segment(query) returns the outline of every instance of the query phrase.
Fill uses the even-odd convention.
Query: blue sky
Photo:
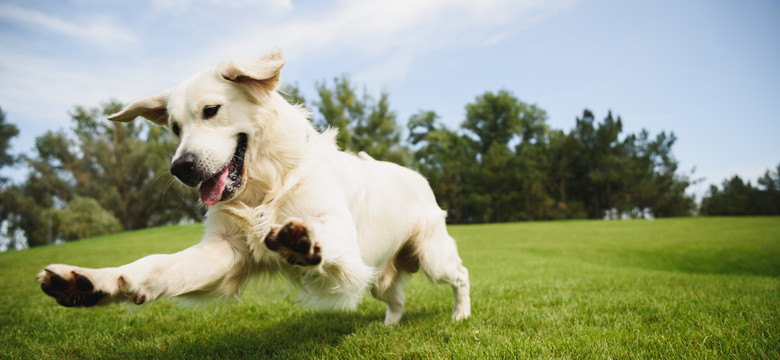
[[[685,171],[696,167],[695,177],[705,177],[705,182],[690,190],[701,196],[709,185],[736,174],[753,180],[780,161],[780,1],[653,1],[565,0],[535,1],[514,0],[459,1],[443,0],[351,1],[238,0],[233,2],[182,0],[144,1],[83,0],[27,1],[0,0],[0,105],[22,134],[12,142],[13,152],[30,152],[35,138],[44,132],[70,126],[68,112],[76,105],[95,106],[113,97],[126,103],[172,86],[200,69],[235,58],[249,59],[271,48],[281,48],[287,59],[282,81],[295,82],[313,100],[315,82],[346,74],[374,95],[385,89],[402,125],[418,110],[435,110],[453,128],[464,119],[464,106],[484,91],[509,90],[522,100],[547,110],[551,127],[568,131],[587,107],[601,120],[609,110],[623,118],[625,132],[673,132],[679,137],[673,152]],[[9,174],[20,179],[23,169]]]

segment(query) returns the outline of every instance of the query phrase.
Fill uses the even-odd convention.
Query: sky
[[[646,129],[653,135],[672,131],[678,139],[672,150],[684,173],[703,180],[688,191],[702,198],[710,184],[718,184],[735,174],[752,181],[780,162],[780,1],[659,0],[653,1],[583,0],[404,0],[388,1],[356,0],[322,1],[271,0],[262,1],[172,0],[144,1],[86,0],[0,1],[0,106],[21,134],[11,142],[11,152],[32,154],[35,138],[47,131],[71,127],[69,114],[76,105],[95,107],[112,98],[127,103],[171,87],[202,69],[233,59],[250,59],[278,47],[287,59],[281,82],[296,83],[308,99],[315,99],[315,84],[345,75],[375,96],[386,90],[401,126],[418,110],[435,110],[449,127],[456,129],[465,117],[465,105],[487,91],[509,90],[521,100],[547,110],[549,127],[570,131],[585,108],[592,110],[600,122],[610,110],[623,119],[624,135]],[[24,169],[5,169],[5,175],[23,181]]]

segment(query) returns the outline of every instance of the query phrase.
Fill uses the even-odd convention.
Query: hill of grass
[[[93,358],[98,359],[125,358],[499,358],[780,358],[780,218],[698,218],[619,222],[585,221],[454,226],[450,228],[471,275],[473,317],[457,324],[449,320],[453,298],[449,287],[430,285],[423,275],[416,274],[408,281],[406,311],[400,325],[389,328],[383,326],[384,305],[367,295],[356,312],[336,313],[313,311],[293,302],[285,284],[270,282],[250,283],[240,301],[202,307],[184,307],[169,299],[141,307],[114,305],[100,308],[78,309],[62,308],[40,291],[34,276],[47,263],[64,263],[90,267],[115,266],[152,253],[177,251],[197,242],[203,229],[200,225],[176,226],[123,233],[60,245],[0,254],[0,358]]]

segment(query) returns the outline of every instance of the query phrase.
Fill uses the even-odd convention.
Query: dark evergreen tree
[[[701,215],[720,216],[770,215],[780,215],[780,165],[774,170],[767,170],[763,176],[758,179],[759,186],[754,187],[750,181],[746,182],[737,175],[723,181],[720,188],[711,184],[708,194],[701,201]]]

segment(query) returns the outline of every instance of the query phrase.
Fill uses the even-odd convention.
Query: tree
[[[23,248],[22,244],[17,243],[17,231],[12,225],[22,220],[15,210],[24,207],[23,196],[14,185],[8,186],[8,180],[5,176],[0,176],[0,224],[6,225],[6,232],[0,235],[0,240],[7,248]],[[13,124],[6,122],[5,112],[0,107],[0,169],[7,166],[13,166],[18,162],[19,157],[9,152],[11,139],[19,135],[19,129]],[[27,204],[28,210],[34,210],[35,204]]]
[[[319,99],[314,105],[320,115],[315,117],[314,122],[321,130],[332,128],[338,129],[338,146],[342,149],[353,151],[364,151],[378,160],[384,160],[406,165],[410,157],[409,151],[400,144],[400,130],[397,124],[395,111],[390,110],[388,92],[382,92],[378,100],[374,100],[364,89],[360,96],[347,78],[343,76],[334,80],[332,89],[326,83],[318,83],[316,87]]]
[[[560,130],[551,130],[548,139],[548,145],[545,152],[549,158],[549,166],[547,176],[547,184],[548,192],[555,203],[554,208],[550,210],[550,218],[555,219],[582,218],[588,217],[587,216],[582,202],[578,200],[577,194],[571,193],[571,189],[572,183],[576,181],[575,175],[572,169],[576,168],[576,161],[578,153],[578,144],[574,137]]]
[[[6,238],[16,240],[17,234],[21,234],[26,241],[26,245],[30,247],[54,243],[52,233],[53,225],[51,216],[46,216],[46,206],[36,202],[36,198],[42,198],[32,190],[22,185],[14,185],[4,189],[0,194],[0,214],[6,225],[6,233],[3,234]],[[15,248],[23,248],[22,244],[16,244]]]
[[[546,130],[545,122],[547,118],[546,112],[535,105],[530,105],[518,100],[512,93],[506,90],[501,90],[496,93],[487,92],[477,97],[474,102],[466,105],[466,118],[461,127],[476,136],[480,154],[485,154],[494,143],[507,146],[511,140],[519,136],[521,141],[526,142],[532,141],[543,135]]]
[[[478,188],[485,203],[481,214],[484,222],[502,222],[518,220],[518,212],[528,208],[521,205],[521,194],[526,195],[523,191],[522,179],[526,174],[519,173],[517,164],[521,158],[516,157],[506,146],[494,141],[489,149],[483,154],[480,161],[478,183],[472,185],[472,188]]]
[[[696,206],[692,197],[685,194],[686,189],[691,185],[692,181],[688,175],[679,172],[677,160],[672,155],[672,148],[677,139],[674,133],[661,132],[657,136],[655,141],[649,143],[646,151],[650,156],[654,168],[650,175],[654,185],[653,192],[649,195],[653,199],[651,207],[655,217],[690,216]]]
[[[574,192],[578,194],[587,207],[590,218],[601,218],[604,212],[614,208],[613,191],[620,174],[622,144],[619,141],[619,135],[622,131],[622,121],[619,117],[615,120],[610,111],[602,124],[596,123],[593,113],[586,109],[581,118],[576,118],[576,125],[572,135],[577,144],[574,178],[578,179]]]
[[[544,218],[552,202],[545,189],[547,161],[541,150],[546,147],[549,130],[546,125],[546,112],[535,105],[530,105],[519,100],[509,91],[501,90],[495,93],[488,92],[476,97],[475,101],[466,105],[466,117],[461,126],[471,137],[476,157],[477,170],[469,180],[471,203],[481,210],[473,210],[473,218],[482,221],[503,221],[532,220]],[[511,144],[516,144],[512,152]]]
[[[763,187],[763,190],[759,190],[763,193],[759,198],[758,211],[761,214],[780,214],[780,163],[774,170],[767,170],[763,176],[758,179],[758,184]]]
[[[750,181],[746,182],[736,175],[729,179],[725,179],[722,183],[721,188],[711,184],[708,194],[702,199],[701,210],[702,215],[716,216],[770,215],[780,215],[780,164],[774,171],[768,170],[758,180],[759,187],[754,187]]]
[[[602,123],[596,123],[592,112],[586,109],[581,117],[576,119],[576,126],[570,135],[574,143],[572,147],[571,187],[566,193],[573,194],[583,204],[590,218],[600,218],[605,215],[616,216],[620,213],[633,213],[642,216],[648,209],[655,216],[688,216],[694,208],[694,200],[684,192],[690,184],[690,178],[679,172],[677,162],[671,155],[672,147],[676,140],[674,134],[660,133],[655,140],[650,140],[650,135],[646,130],[642,130],[639,135],[628,134],[621,140],[622,124],[620,117],[615,118],[610,111]]]
[[[735,175],[730,179],[724,180],[722,184],[722,191],[712,184],[708,195],[703,199],[702,204],[701,211],[703,215],[751,215],[750,207],[750,200],[754,195],[755,190],[749,182],[745,183],[740,177]]]
[[[438,202],[448,213],[448,221],[455,223],[472,222],[474,213],[467,210],[470,206],[471,198],[468,190],[471,185],[469,180],[474,178],[476,167],[473,141],[467,137],[460,135],[438,122],[439,116],[434,111],[421,111],[411,117],[407,125],[409,132],[409,142],[418,148],[414,152],[414,159],[412,167],[426,177],[431,185]]]
[[[353,127],[363,119],[365,110],[362,99],[358,98],[352,86],[346,76],[338,78],[334,78],[333,88],[329,88],[326,83],[316,83],[316,89],[319,97],[319,101],[315,101],[314,105],[317,109],[320,115],[313,119],[314,124],[322,130],[330,128],[335,128],[338,132],[337,143],[340,149],[350,149],[353,145]]]
[[[643,216],[648,210],[656,216],[685,216],[691,213],[693,199],[684,192],[691,183],[686,175],[680,173],[671,152],[676,136],[662,132],[653,140],[645,129],[639,135],[631,134],[623,136],[623,120],[609,112],[602,122],[596,122],[593,113],[586,109],[570,133],[547,128],[545,111],[521,101],[505,90],[497,93],[486,92],[466,106],[466,119],[461,123],[460,134],[440,124],[434,112],[421,112],[411,117],[408,124],[410,142],[414,147],[415,168],[429,180],[440,204],[447,209],[451,222],[484,222],[578,218],[602,218],[605,214]]]
[[[4,167],[14,165],[18,159],[17,157],[9,153],[10,143],[11,139],[19,134],[19,130],[14,124],[6,123],[6,117],[4,111],[0,107],[0,170]],[[8,180],[0,175],[0,186]]]
[[[618,117],[614,119],[610,110],[607,116],[601,124],[596,128],[594,148],[595,152],[594,157],[594,163],[589,176],[598,195],[595,199],[596,213],[600,215],[599,209],[605,208],[609,211],[615,210],[614,193],[619,190],[622,169],[626,164],[626,160],[623,143],[619,140],[619,136],[622,131],[622,120]]]
[[[149,125],[148,122],[114,123],[107,121],[104,117],[119,110],[122,105],[111,101],[98,108],[76,107],[71,115],[73,127],[69,133],[64,130],[47,132],[36,139],[35,154],[23,158],[30,168],[27,181],[2,192],[3,218],[8,220],[8,232],[22,231],[30,246],[50,244],[60,235],[65,240],[73,240],[75,236],[84,232],[61,220],[72,214],[91,219],[107,219],[105,212],[110,212],[126,230],[179,222],[188,219],[199,220],[203,213],[194,191],[182,185],[169,174],[170,156],[176,146],[174,138],[162,127]],[[113,229],[107,220],[105,229]]]
[[[555,164],[551,155],[549,139],[545,139],[534,143],[522,142],[515,147],[514,179],[519,187],[517,196],[519,201],[516,206],[517,215],[511,220],[539,220],[559,218],[556,209],[557,205],[553,194],[550,190],[558,180],[551,176]]]

